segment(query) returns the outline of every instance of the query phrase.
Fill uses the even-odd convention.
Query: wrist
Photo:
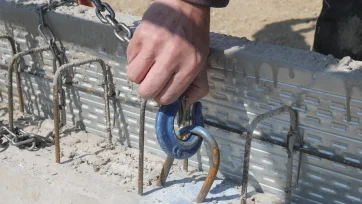
[[[210,7],[208,6],[196,4],[191,2],[187,0],[177,0],[179,1],[171,0],[155,0],[151,3],[158,3],[163,4],[173,9],[178,12],[182,13],[185,16],[187,16],[194,21],[194,23],[198,24],[202,24],[209,25],[210,23]]]

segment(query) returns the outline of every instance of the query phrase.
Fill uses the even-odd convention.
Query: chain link
[[[92,0],[93,4],[97,7],[95,11],[97,16],[102,23],[111,25],[114,30],[114,33],[117,38],[122,42],[129,43],[129,42],[132,37],[132,32],[130,28],[125,24],[123,23],[119,23],[115,18],[115,13],[114,11],[108,3],[105,3],[99,0]],[[108,14],[103,15],[103,12],[107,12]]]
[[[52,30],[45,21],[44,15],[49,11],[54,10],[59,7],[61,6],[68,5],[72,5],[76,3],[76,1],[74,0],[67,0],[55,1],[49,0],[48,3],[43,4],[38,7],[37,12],[39,16],[39,23],[38,30],[40,34],[48,44],[51,48],[52,54],[55,60],[58,64],[60,67],[63,63],[64,65],[65,55],[65,49],[59,41],[57,46],[57,39]],[[54,63],[53,68],[53,72],[57,71],[56,70],[56,66]]]
[[[11,130],[4,125],[0,127],[0,138],[4,138],[5,139],[11,144],[14,146],[21,147],[19,148],[24,148],[30,151],[34,150],[39,147],[44,146],[51,146],[53,143],[53,137],[52,139],[53,132],[49,132],[47,136],[45,137],[44,137],[30,133],[28,133],[25,131],[19,128],[15,128],[14,131],[9,131]]]

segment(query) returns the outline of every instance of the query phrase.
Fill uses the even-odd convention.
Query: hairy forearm
[[[228,5],[229,1],[230,0],[182,0],[184,1],[200,5],[204,5],[205,6],[219,8],[226,7]]]

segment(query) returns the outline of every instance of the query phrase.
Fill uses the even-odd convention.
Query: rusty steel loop
[[[0,39],[6,39],[10,42],[14,56],[8,66],[8,74],[7,72],[8,80],[8,98],[9,120],[9,129],[2,124],[1,131],[1,137],[6,139],[14,146],[20,147],[25,145],[25,148],[31,151],[41,142],[49,143],[48,139],[41,136],[37,136],[33,134],[30,134],[18,128],[14,129],[13,106],[13,95],[12,84],[13,80],[12,75],[15,70],[15,74],[16,72],[17,87],[20,109],[21,112],[24,113],[24,105],[22,93],[21,84],[20,71],[18,66],[20,59],[26,55],[32,54],[40,52],[50,48],[39,48],[17,53],[15,45],[15,41],[12,37],[8,36],[0,36]],[[28,144],[32,144],[30,147],[26,146]]]
[[[60,107],[59,102],[59,93],[62,89],[62,73],[68,69],[73,67],[91,63],[95,62],[99,63],[102,69],[103,73],[103,77],[104,83],[103,82],[104,94],[105,105],[106,117],[106,129],[108,140],[109,145],[112,146],[112,139],[110,119],[109,94],[108,87],[111,82],[109,81],[107,72],[109,71],[103,60],[99,58],[89,58],[91,59],[82,60],[62,65],[56,72],[54,76],[53,83],[53,90],[54,112],[54,121],[55,149],[56,163],[60,163],[60,141],[59,134],[60,130],[59,111]],[[65,96],[61,96],[61,100],[65,100]],[[64,111],[65,106],[61,107]]]
[[[178,133],[178,138],[181,138],[187,134],[193,134],[203,138],[205,142],[206,149],[211,157],[209,160],[210,168],[206,179],[200,191],[197,196],[196,201],[198,203],[203,203],[214,181],[217,174],[220,162],[220,155],[219,148],[216,141],[213,137],[208,130],[200,126],[189,125],[180,129]],[[164,186],[171,167],[174,160],[173,158],[168,156],[164,164],[158,180],[155,186]]]
[[[241,200],[240,203],[243,204],[247,204],[247,191],[248,179],[250,159],[251,148],[251,144],[253,136],[253,133],[258,123],[262,122],[261,121],[283,113],[289,113],[290,119],[290,130],[288,134],[288,140],[291,143],[287,145],[288,161],[287,168],[288,166],[287,173],[286,189],[285,202],[288,204],[290,203],[291,195],[292,170],[293,166],[293,158],[292,154],[295,141],[296,137],[300,138],[297,131],[297,115],[296,111],[291,108],[287,106],[284,106],[279,108],[265,113],[257,116],[251,123],[247,130],[247,134],[246,138],[244,154],[244,160],[242,180]]]
[[[9,127],[10,131],[13,131],[14,124],[14,120],[13,116],[14,108],[12,83],[13,83],[13,74],[14,70],[16,72],[17,86],[20,110],[23,114],[24,112],[24,105],[21,86],[20,71],[18,66],[20,58],[22,58],[27,55],[44,52],[45,51],[49,51],[50,47],[49,46],[45,47],[36,48],[20,52],[14,55],[8,67],[8,74],[7,72],[8,80],[8,85],[7,83],[8,91],[8,99],[9,119]]]

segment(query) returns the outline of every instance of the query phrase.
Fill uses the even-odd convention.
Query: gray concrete
[[[20,151],[17,148],[11,147],[0,156],[1,159],[0,172],[1,177],[0,182],[0,193],[1,201],[10,204],[47,204],[51,203],[58,204],[86,204],[111,204],[128,203],[126,204],[138,203],[142,199],[136,193],[128,193],[127,189],[118,186],[117,183],[106,177],[102,177],[96,174],[92,175],[78,173],[70,169],[49,161],[49,158],[37,156],[26,151]]]

